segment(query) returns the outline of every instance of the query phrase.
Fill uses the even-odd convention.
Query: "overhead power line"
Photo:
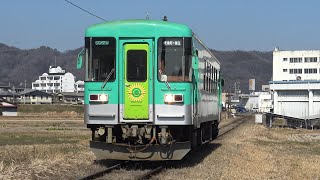
[[[74,6],[75,7],[76,7],[81,10],[87,13],[100,19],[106,22],[108,21],[104,19],[86,10],[71,2],[67,0],[63,0],[70,4]]]

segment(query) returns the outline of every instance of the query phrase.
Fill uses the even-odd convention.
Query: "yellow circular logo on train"
[[[128,94],[128,98],[132,101],[142,101],[146,93],[146,92],[143,86],[137,83],[134,84],[133,84],[128,88],[127,92]]]

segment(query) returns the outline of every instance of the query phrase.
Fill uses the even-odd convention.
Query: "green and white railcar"
[[[98,159],[136,160],[180,160],[192,149],[213,139],[217,136],[221,101],[221,86],[220,63],[195,35],[190,28],[184,25],[166,21],[146,20],[122,20],[93,25],[86,29],[85,36],[85,48],[79,55],[77,67],[81,68],[84,63],[85,71],[85,122],[92,131],[92,138],[90,146]]]

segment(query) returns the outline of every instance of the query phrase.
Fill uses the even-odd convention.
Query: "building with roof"
[[[320,118],[320,50],[286,51],[281,51],[277,47],[273,53],[273,80],[269,82],[273,97],[273,113],[275,114],[297,118],[304,119],[309,119]]]
[[[53,98],[54,97],[50,94],[39,90],[33,89],[27,89],[20,93],[19,103],[22,104],[52,104]]]
[[[49,68],[49,72],[47,73],[43,73],[40,77],[39,75],[39,79],[32,83],[32,89],[34,89],[42,91],[49,93],[69,92],[75,92],[75,77],[72,73],[66,72],[60,66],[54,67],[50,66]]]
[[[10,90],[11,91],[7,90],[1,90],[0,88],[0,98],[1,98],[6,101],[9,102],[13,103],[17,103],[17,99],[20,95],[19,94],[15,92]]]
[[[0,90],[4,91],[8,91],[11,90],[11,86],[9,85],[10,86],[4,85],[0,85]]]
[[[82,92],[65,92],[63,93],[58,93],[54,95],[54,103],[71,104],[83,104],[84,102],[84,93]]]

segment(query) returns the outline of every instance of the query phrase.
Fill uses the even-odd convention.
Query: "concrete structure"
[[[281,115],[304,119],[320,118],[320,50],[296,51],[280,51],[278,48],[273,53],[273,81],[270,81],[270,89],[273,95],[273,106],[274,111],[273,113]]]
[[[320,50],[315,50],[293,51],[280,51],[277,47],[273,53],[273,81],[281,81],[304,80],[320,80]]]
[[[39,75],[39,79],[32,83],[32,89],[34,89],[42,91],[49,93],[68,92],[75,92],[75,76],[72,74],[67,72],[67,74],[60,66],[54,67],[49,66],[49,73],[45,73],[40,76]]]

